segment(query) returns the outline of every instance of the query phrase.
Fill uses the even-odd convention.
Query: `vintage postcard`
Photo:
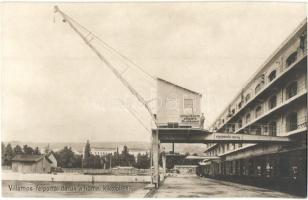
[[[219,197],[306,198],[307,192],[307,4],[303,2],[203,2],[91,2],[76,3],[60,2],[1,2],[1,9],[1,167],[2,197],[54,197],[58,198],[79,197],[88,198],[125,197],[158,198],[200,197],[215,198]]]

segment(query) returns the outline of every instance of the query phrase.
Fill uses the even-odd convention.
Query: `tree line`
[[[57,161],[58,167],[67,168],[80,168],[107,169],[112,168],[118,166],[129,166],[141,169],[145,169],[150,168],[150,157],[148,153],[144,154],[139,153],[136,158],[136,160],[134,155],[129,153],[129,149],[125,145],[121,153],[117,151],[101,156],[92,154],[90,144],[91,143],[87,142],[85,148],[84,156],[77,154],[73,151],[71,147],[66,146],[62,149],[54,153]],[[2,165],[11,165],[12,158],[19,154],[28,155],[42,155],[38,147],[34,148],[27,145],[22,146],[17,145],[13,148],[10,143],[6,145],[2,142]]]
[[[142,154],[139,153],[136,157],[132,154],[130,154],[128,147],[124,145],[122,152],[116,151],[113,153],[106,154],[101,156],[92,154],[90,145],[89,141],[87,141],[84,152],[84,156],[77,154],[73,151],[71,147],[66,146],[62,149],[54,153],[57,161],[58,167],[67,168],[84,168],[103,169],[107,169],[112,168],[118,166],[129,166],[134,167],[140,169],[150,169],[150,156],[148,153]],[[7,144],[1,143],[2,149],[2,165],[11,165],[11,159],[18,154],[36,155],[40,155],[41,153],[38,147],[33,148],[27,145],[23,145],[23,147],[17,145],[13,148],[11,144]],[[187,155],[175,154],[172,156],[168,156],[166,164],[167,169],[172,169],[176,165],[194,165],[198,164],[196,160],[188,160],[184,158],[189,154],[185,154]],[[162,158],[161,154],[159,162],[162,166]]]
[[[127,146],[124,146],[122,151],[123,152],[119,153],[118,148],[113,154],[111,153],[100,156],[98,155],[94,155],[91,153],[91,149],[89,141],[87,141],[84,152],[84,156],[82,162],[82,167],[85,168],[103,168],[107,169],[112,168],[118,166],[130,166],[132,167],[145,169],[150,168],[150,157],[148,153],[144,154],[140,154],[140,153],[137,155],[136,160],[134,155],[129,153],[129,150]]]
[[[19,145],[17,145],[13,148],[11,144],[10,143],[6,145],[2,142],[1,145],[2,152],[1,150],[2,158],[2,165],[11,165],[11,162],[12,158],[19,154],[28,155],[41,155],[41,153],[38,147],[33,148],[27,145],[25,145],[22,147]]]

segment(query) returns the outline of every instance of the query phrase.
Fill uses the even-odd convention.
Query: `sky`
[[[205,125],[209,126],[231,101],[257,69],[300,23],[306,16],[306,5],[302,3],[256,3],[240,2],[234,3],[218,2],[194,3],[58,3],[60,9],[97,35],[101,39],[132,60],[153,76],[160,77],[203,94],[202,109],[206,118]],[[2,141],[62,142],[107,141],[135,141],[150,142],[150,134],[147,129],[151,128],[151,119],[146,111],[105,65],[68,25],[62,22],[60,16],[53,13],[53,3],[3,3],[1,9],[2,23],[1,27],[2,61],[1,73],[2,101],[1,115]],[[155,81],[133,67],[124,72],[125,66],[119,63],[114,57],[93,39],[93,42],[103,55],[109,58],[137,90],[148,100],[155,94]],[[133,115],[138,116],[137,120]]]

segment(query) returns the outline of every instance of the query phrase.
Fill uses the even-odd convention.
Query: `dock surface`
[[[156,198],[167,198],[190,197],[209,197],[213,198],[218,197],[260,197],[258,198],[267,197],[293,198],[299,197],[288,194],[272,190],[251,186],[243,185],[235,183],[224,181],[205,178],[194,176],[179,176],[175,177],[167,177],[158,190],[157,190],[150,196]]]

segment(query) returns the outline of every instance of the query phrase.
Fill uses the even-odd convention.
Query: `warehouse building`
[[[296,29],[263,64],[248,82],[240,91],[235,98],[214,122],[211,126],[212,132],[227,133],[242,133],[258,135],[283,136],[287,136],[297,141],[290,144],[244,144],[238,143],[216,144],[208,144],[205,153],[208,156],[217,156],[221,159],[208,159],[203,162],[201,166],[202,175],[212,177],[244,179],[251,181],[262,180],[261,183],[277,184],[286,185],[286,189],[294,190],[294,188],[306,192],[307,132],[307,23],[305,19]]]
[[[50,173],[52,169],[57,167],[57,161],[55,157],[53,152],[51,152],[47,154],[37,155],[32,155],[19,154],[15,156],[12,160],[12,171],[14,172],[27,173]]]

